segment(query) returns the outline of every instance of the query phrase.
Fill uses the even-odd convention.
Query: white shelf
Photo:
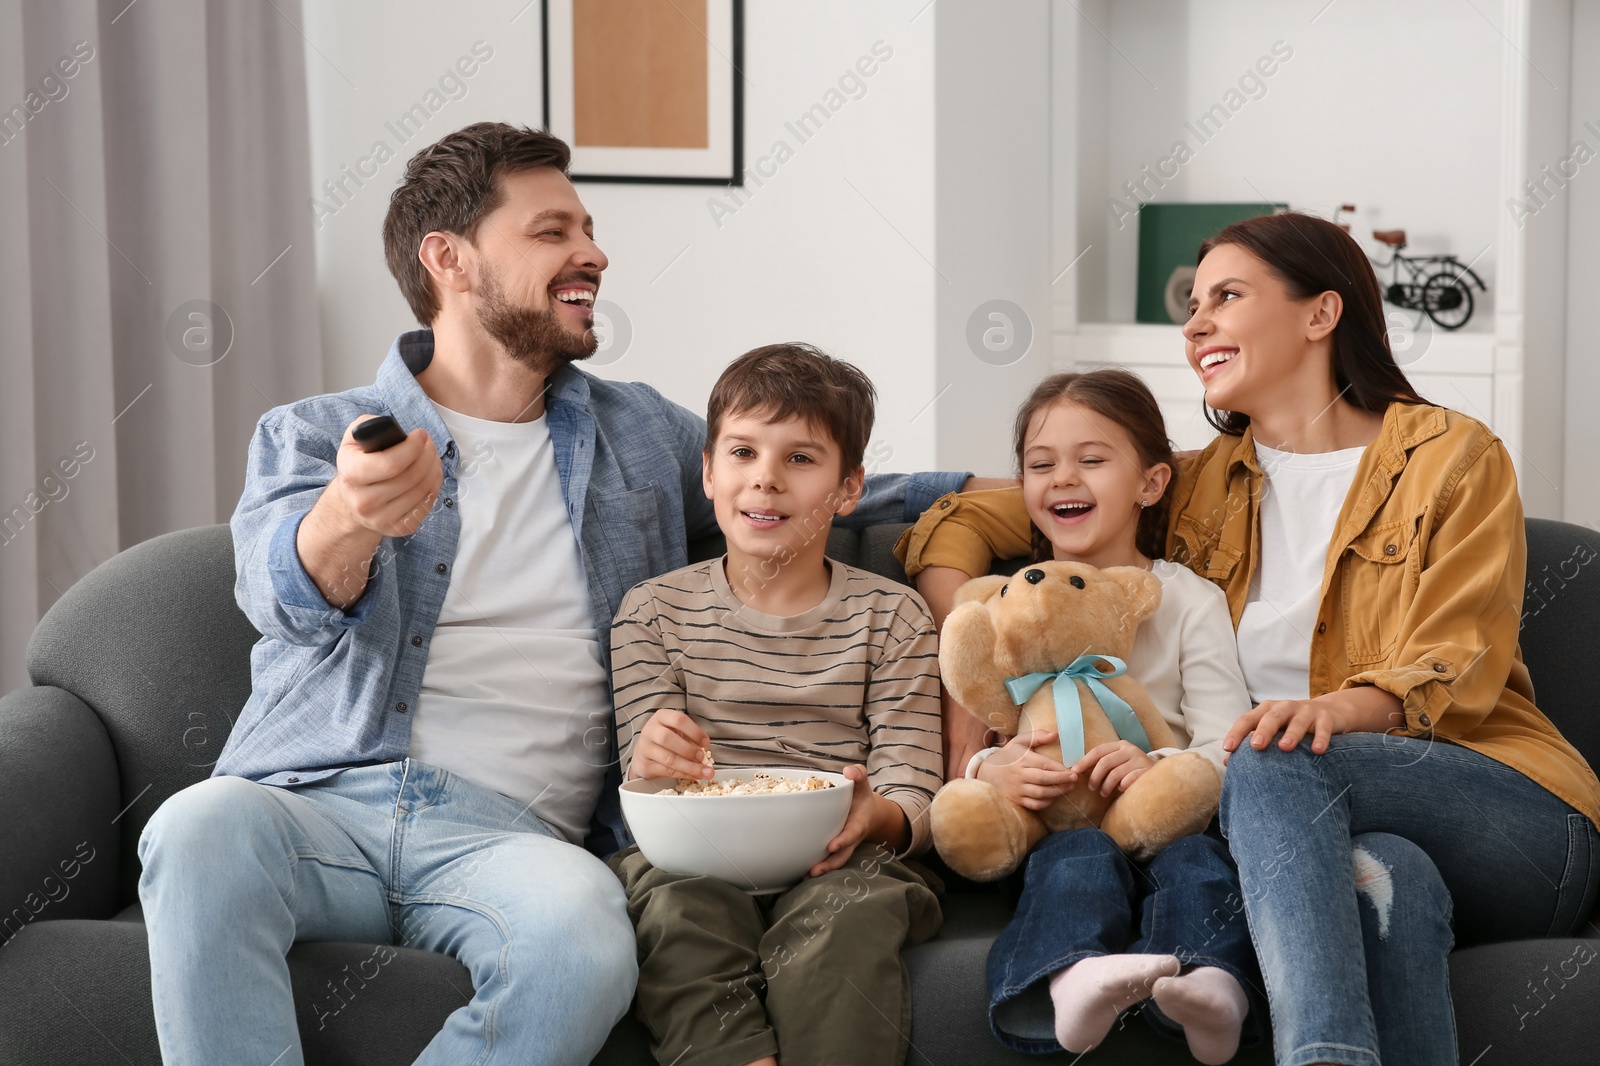
[[[1201,387],[1188,367],[1178,326],[1132,324],[1138,229],[1126,207],[1137,199],[1164,203],[1275,200],[1327,217],[1340,202],[1354,202],[1353,232],[1405,227],[1415,254],[1455,253],[1487,280],[1472,321],[1461,331],[1397,324],[1417,315],[1385,305],[1396,360],[1424,398],[1484,420],[1506,441],[1518,463],[1528,513],[1561,514],[1555,483],[1532,472],[1561,469],[1563,393],[1560,357],[1564,294],[1549,279],[1565,276],[1564,200],[1542,209],[1539,226],[1523,226],[1505,209],[1546,161],[1569,154],[1561,86],[1571,64],[1569,5],[1500,0],[1479,11],[1479,22],[1439,21],[1443,0],[1399,7],[1373,3],[1337,6],[1308,34],[1298,10],[1260,0],[1213,6],[1201,0],[1054,0],[1052,146],[1056,277],[1052,287],[1051,359],[1057,370],[1121,365],[1141,372],[1161,402],[1174,440],[1186,446],[1208,440],[1212,432],[1200,415]],[[1373,119],[1393,109],[1393,84],[1377,74],[1398,64],[1457,103],[1424,129]],[[1270,51],[1276,58],[1248,100],[1226,99],[1231,81]],[[1499,161],[1496,168],[1463,167],[1463,145]],[[1219,129],[1194,130],[1196,115],[1218,115]],[[1179,141],[1189,144],[1192,158],[1175,163]]]

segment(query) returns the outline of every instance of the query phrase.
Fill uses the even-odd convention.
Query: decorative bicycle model
[[[1373,238],[1393,249],[1387,262],[1373,261],[1376,268],[1392,267],[1391,281],[1384,289],[1384,300],[1403,309],[1422,311],[1442,329],[1454,330],[1466,325],[1474,310],[1473,284],[1486,293],[1487,286],[1470,267],[1453,254],[1421,256],[1405,256],[1400,253],[1406,246],[1406,231],[1402,229],[1372,231]],[[1354,212],[1355,205],[1343,204],[1339,212]],[[1402,267],[1406,273],[1406,281],[1401,276]],[[1348,223],[1338,223],[1348,231]]]

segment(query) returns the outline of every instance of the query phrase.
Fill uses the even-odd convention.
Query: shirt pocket
[[[1173,553],[1175,562],[1181,563],[1199,576],[1224,586],[1232,576],[1242,556],[1241,550],[1220,542],[1220,531],[1206,528],[1188,515],[1179,515],[1174,528],[1178,543]]]
[[[586,505],[585,538],[589,565],[600,570],[595,574],[611,601],[609,606],[613,615],[620,606],[622,596],[640,582],[669,570],[666,545],[672,540],[664,526],[665,497],[658,485],[653,482],[640,488],[609,494],[590,494]]]
[[[1368,665],[1386,660],[1394,651],[1402,618],[1412,585],[1419,517],[1374,523],[1350,542],[1341,563],[1340,587],[1347,657],[1352,666]]]

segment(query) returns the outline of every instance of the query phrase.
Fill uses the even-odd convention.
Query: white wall
[[[1571,182],[1564,189],[1550,179],[1567,155],[1572,86],[1571,51],[1572,7],[1570,0],[1542,0],[1528,7],[1530,17],[1515,32],[1519,58],[1506,75],[1520,80],[1527,101],[1520,179],[1546,185],[1542,204],[1522,197],[1522,207],[1499,203],[1500,243],[1508,246],[1520,241],[1524,252],[1520,290],[1499,315],[1496,359],[1501,365],[1515,360],[1523,398],[1514,454],[1525,513],[1541,517],[1561,517],[1566,509],[1565,444],[1566,281]],[[1494,407],[1498,419],[1504,406],[1497,395]]]
[[[1133,321],[1138,229],[1131,219],[1119,231],[1104,198],[1117,196],[1137,208],[1122,183],[1140,179],[1147,164],[1153,172],[1182,140],[1194,154],[1162,188],[1146,184],[1156,202],[1286,201],[1298,209],[1329,215],[1341,201],[1359,205],[1353,234],[1364,240],[1373,228],[1407,228],[1413,253],[1452,251],[1468,261],[1483,252],[1475,268],[1492,283],[1497,221],[1500,12],[1495,4],[1475,4],[1476,15],[1455,0],[1419,0],[1401,5],[1378,0],[1343,0],[1331,5],[1259,0],[1119,0],[1101,7],[1110,48],[1101,98],[1085,103],[1109,111],[1104,174],[1101,207],[1083,241],[1097,246],[1080,266],[1081,321]],[[1229,101],[1227,94],[1279,42],[1288,59],[1274,57],[1274,72]],[[1220,128],[1198,135],[1187,127],[1217,103],[1235,107]],[[1469,327],[1489,332],[1491,318],[1482,307]],[[1097,32],[1086,39],[1105,47]]]
[[[1582,2],[1573,4],[1570,83],[1569,145],[1582,144],[1597,155],[1579,170],[1565,191],[1568,227],[1566,291],[1566,448],[1563,483],[1564,519],[1600,528],[1600,344],[1595,325],[1595,308],[1600,295],[1600,68],[1592,60],[1600,50],[1600,4]],[[1542,211],[1529,225],[1542,220]]]
[[[596,372],[649,382],[691,409],[702,410],[711,384],[727,361],[757,344],[803,338],[864,367],[882,393],[874,442],[888,469],[920,469],[973,462],[935,444],[949,426],[970,420],[971,404],[928,404],[937,390],[935,317],[941,279],[928,260],[935,258],[935,25],[948,8],[977,10],[977,0],[800,3],[761,0],[746,4],[746,166],[752,165],[782,139],[794,153],[771,177],[743,188],[744,205],[717,221],[707,202],[722,195],[716,187],[579,184],[610,262],[600,295],[625,310],[634,336],[625,353],[603,352]],[[329,389],[368,383],[394,335],[413,324],[382,259],[380,228],[388,194],[411,152],[452,129],[482,119],[541,124],[538,3],[512,22],[525,0],[451,9],[423,0],[357,3],[305,0],[315,171],[320,183],[369,153],[375,139],[396,140],[384,127],[419,98],[480,39],[494,54],[467,83],[467,95],[442,106],[427,128],[318,229],[318,253]],[[784,124],[813,106],[878,41],[893,54],[820,131],[802,145]],[[1044,128],[1014,138],[1005,111],[985,116],[996,146],[1026,142],[1043,162]],[[1016,403],[1012,391],[998,391],[982,423]],[[1030,122],[1045,114],[1044,65]],[[1036,228],[1044,234],[1048,216],[1041,199]],[[1019,227],[1014,217],[1002,235],[1009,241]],[[1030,43],[1043,57],[1047,36]],[[1041,172],[1031,180],[1047,196]]]
[[[522,4],[460,6],[449,11],[425,0],[395,0],[386,4],[304,0],[303,22],[311,124],[313,193],[333,214],[317,211],[317,256],[327,388],[340,390],[369,383],[394,336],[416,325],[384,262],[380,230],[390,194],[411,154],[450,130],[484,118],[540,124],[539,9],[537,2],[513,24],[509,21]],[[479,40],[493,52],[464,83],[465,95],[445,102],[427,124],[403,143],[388,126],[426,95]],[[381,141],[393,155],[361,188],[345,176],[345,167],[354,172]],[[347,191],[330,197],[322,188],[327,181],[345,180]]]
[[[1088,0],[984,5],[978,0],[880,2],[761,0],[746,4],[746,165],[753,165],[783,139],[795,153],[718,225],[707,205],[717,188],[581,185],[612,263],[601,295],[626,311],[633,342],[591,364],[598,373],[648,381],[697,410],[722,365],[750,346],[803,337],[865,367],[883,392],[875,443],[893,469],[970,465],[990,474],[1009,470],[1004,427],[1022,391],[1047,369],[1049,324],[1132,320],[1137,227],[1114,230],[1104,200],[1184,137],[1199,150],[1156,195],[1164,201],[1270,197],[1322,212],[1347,199],[1360,204],[1355,233],[1404,225],[1416,250],[1448,250],[1469,258],[1494,286],[1498,197],[1501,5],[1428,0],[1400,6],[1369,0],[1287,5],[1267,0]],[[397,154],[322,222],[317,234],[328,388],[367,383],[393,336],[413,323],[382,260],[380,226],[388,194],[409,153],[450,129],[484,118],[540,123],[538,0],[447,8],[421,0],[304,0],[316,181],[340,178],[383,138]],[[1553,355],[1561,334],[1526,352],[1531,374],[1565,375],[1566,406],[1545,428],[1565,421],[1565,470],[1552,474],[1568,518],[1600,522],[1600,481],[1589,469],[1600,454],[1600,386],[1584,313],[1600,283],[1600,251],[1586,238],[1600,223],[1600,161],[1568,183],[1561,207],[1528,221],[1543,226],[1567,211],[1566,359]],[[1032,321],[1035,352],[1000,368],[971,357],[965,326],[976,305],[992,297],[1014,301]],[[1581,123],[1600,119],[1600,77],[1585,60],[1600,42],[1594,4],[1574,6],[1570,114],[1571,139],[1600,143]],[[815,103],[880,39],[894,54],[816,137],[801,145],[783,125]],[[385,129],[479,40],[495,52],[408,145]],[[1281,39],[1294,54],[1206,145],[1185,129]],[[1493,330],[1494,293],[1484,296],[1470,330]],[[1050,284],[1085,245],[1094,245],[1068,275]],[[1063,70],[1062,48],[1076,49],[1077,70]],[[1067,127],[1080,142],[1063,156]]]
[[[938,6],[936,82],[937,374],[937,399],[927,416],[938,428],[937,466],[1009,473],[1017,467],[1009,433],[1016,409],[1033,384],[1049,372],[1051,343],[1050,112],[1050,12],[1047,0],[1009,0],[1004,4],[944,0]]]

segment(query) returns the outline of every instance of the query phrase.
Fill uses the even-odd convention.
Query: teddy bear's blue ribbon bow
[[[1051,683],[1063,764],[1070,767],[1085,755],[1085,741],[1081,701],[1076,682],[1081,679],[1095,696],[1120,738],[1131,742],[1147,753],[1152,749],[1149,738],[1130,705],[1104,684],[1104,680],[1124,675],[1127,671],[1126,663],[1118,657],[1102,655],[1083,655],[1062,670],[1038,672],[1007,679],[1005,685],[1013,701],[1018,706],[1025,704],[1047,681]],[[1100,663],[1108,664],[1109,669],[1101,669]]]

